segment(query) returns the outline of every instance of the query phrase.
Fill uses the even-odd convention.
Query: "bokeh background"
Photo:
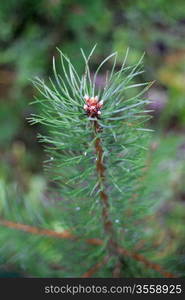
[[[155,81],[148,94],[152,101],[153,117],[150,123],[151,128],[155,129],[151,143],[149,167],[150,178],[149,185],[152,181],[151,193],[154,197],[161,198],[161,209],[159,213],[162,226],[166,226],[169,236],[161,235],[158,240],[169,239],[173,245],[180,253],[184,253],[185,243],[185,186],[184,182],[185,168],[185,6],[185,0],[170,1],[162,0],[77,0],[9,0],[0,2],[0,194],[1,200],[10,197],[10,205],[7,210],[13,206],[10,217],[14,216],[14,221],[20,221],[19,213],[14,211],[21,196],[30,208],[39,211],[39,203],[49,199],[47,192],[48,182],[43,170],[43,163],[45,156],[43,145],[37,141],[37,132],[44,130],[39,125],[30,126],[27,120],[31,113],[37,113],[39,108],[30,104],[37,93],[30,81],[36,76],[47,78],[52,74],[52,56],[58,56],[56,46],[71,58],[80,73],[84,67],[80,52],[81,47],[88,53],[97,42],[97,48],[92,60],[92,71],[101,60],[114,51],[119,51],[118,65],[120,64],[128,47],[130,48],[128,64],[134,64],[141,56],[145,52],[144,64],[145,72],[140,79],[147,81]],[[8,232],[1,229],[0,235],[1,243],[1,252],[0,263],[2,272],[22,272],[26,258],[23,256],[17,264],[16,248],[10,243],[5,247],[4,243],[9,237]],[[98,77],[98,84],[103,86],[104,78],[104,73]],[[41,277],[45,270],[41,269],[36,274]],[[39,249],[45,255],[44,244]],[[53,229],[57,228],[58,224],[53,223]],[[29,259],[31,273],[32,259]],[[2,207],[2,201],[0,201],[0,214]],[[184,261],[179,261],[179,265],[183,265]],[[57,276],[54,269],[51,274]]]

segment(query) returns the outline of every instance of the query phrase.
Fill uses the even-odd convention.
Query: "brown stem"
[[[36,227],[24,224],[18,223],[13,222],[8,220],[2,219],[0,217],[0,225],[11,228],[15,228],[14,229],[23,231],[28,232],[32,234],[35,234],[49,236],[58,238],[69,239],[75,239],[74,235],[70,232],[66,230],[65,230],[62,232],[58,232],[48,229],[43,229]]]
[[[53,231],[55,230],[44,229],[32,226],[26,224],[18,223],[7,220],[0,218],[0,225],[13,229],[23,231],[32,234],[50,237],[54,238],[65,239],[79,240],[79,237],[77,237],[71,234],[70,231],[59,232]],[[164,268],[160,265],[152,262],[139,253],[131,252],[126,249],[122,247],[118,247],[118,253],[121,255],[130,257],[134,260],[140,262],[146,266],[147,268],[152,269],[158,272],[167,278],[175,278],[179,277],[163,269]],[[89,239],[86,239],[85,242],[90,245],[99,246],[103,245],[104,241],[97,238],[93,238]]]
[[[152,262],[147,259],[141,254],[133,252],[129,252],[129,251],[125,249],[120,247],[119,249],[118,247],[118,252],[123,255],[125,255],[131,257],[133,259],[142,263],[147,267],[156,271],[163,275],[166,278],[176,278],[177,276],[172,273],[165,270],[164,270],[162,266],[158,264]]]
[[[118,247],[117,241],[115,239],[115,235],[112,222],[111,222],[109,214],[109,204],[108,197],[105,191],[105,168],[103,160],[103,149],[101,143],[101,139],[97,135],[101,130],[101,128],[98,122],[99,121],[93,121],[95,136],[95,149],[97,158],[96,163],[96,169],[98,174],[99,180],[99,185],[100,191],[99,193],[102,205],[102,217],[105,234],[108,236],[108,247],[109,253],[110,255],[119,256],[117,249]]]

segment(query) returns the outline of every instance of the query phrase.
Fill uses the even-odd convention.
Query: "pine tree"
[[[155,210],[157,200],[153,203],[148,194],[144,172],[149,153],[148,148],[150,137],[150,129],[144,127],[149,118],[148,100],[145,93],[152,83],[136,83],[137,77],[143,73],[143,57],[134,66],[127,66],[128,50],[125,56],[122,66],[117,71],[117,53],[113,53],[102,61],[93,75],[90,69],[90,59],[94,52],[95,46],[87,57],[81,49],[84,62],[84,73],[80,76],[68,57],[59,50],[62,71],[58,72],[54,58],[53,63],[54,76],[47,84],[37,77],[33,82],[39,91],[39,95],[34,102],[41,107],[39,115],[31,115],[30,124],[42,124],[48,134],[39,134],[39,140],[45,144],[48,157],[45,165],[54,193],[50,196],[58,199],[53,205],[46,203],[37,203],[31,211],[35,214],[34,223],[38,227],[21,224],[30,222],[29,215],[25,216],[23,223],[20,215],[16,223],[0,219],[1,225],[32,233],[30,240],[35,235],[34,250],[30,248],[20,253],[22,263],[28,272],[33,262],[33,252],[38,254],[44,267],[37,272],[37,276],[86,277],[96,276],[103,277],[155,277],[159,276],[172,277],[176,275],[164,270],[160,264],[151,262],[156,250],[153,246],[155,233],[150,225],[146,226],[146,220]],[[112,68],[106,74],[105,85],[103,89],[97,88],[97,76],[106,65],[113,60]],[[48,271],[52,261],[56,268],[60,273]],[[142,240],[145,245],[140,254],[136,253],[135,249],[139,248]],[[25,206],[25,200],[21,200],[20,207]],[[7,218],[9,210],[3,214]],[[6,198],[6,206],[10,202]],[[51,226],[55,225],[55,231]],[[145,253],[149,258],[145,259]]]

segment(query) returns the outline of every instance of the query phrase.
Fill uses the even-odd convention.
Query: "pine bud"
[[[93,117],[97,117],[101,115],[101,113],[100,109],[103,105],[103,101],[98,101],[98,96],[92,97],[87,96],[89,95],[85,95],[84,98],[86,102],[86,104],[84,104],[84,109],[86,112],[88,116]]]

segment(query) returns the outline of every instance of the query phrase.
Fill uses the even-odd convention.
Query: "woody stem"
[[[119,247],[116,240],[115,239],[115,234],[112,221],[110,219],[110,215],[109,208],[110,208],[108,196],[106,193],[105,188],[105,168],[103,160],[103,150],[101,141],[100,137],[97,136],[98,134],[101,130],[101,128],[97,120],[93,122],[95,137],[95,149],[97,158],[96,163],[96,168],[99,179],[99,185],[100,191],[99,193],[101,201],[102,207],[102,216],[104,231],[108,238],[107,244],[109,253],[112,256],[119,256],[118,251],[118,247]]]

